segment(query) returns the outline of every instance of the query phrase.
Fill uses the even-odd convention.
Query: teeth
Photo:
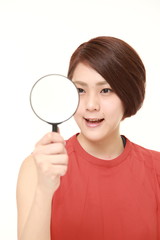
[[[92,119],[86,118],[87,121],[94,122],[102,121],[104,119],[98,119],[96,118]]]

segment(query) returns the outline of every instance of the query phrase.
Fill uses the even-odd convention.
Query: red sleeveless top
[[[78,142],[75,135],[67,141],[66,147],[69,155],[69,164],[67,173],[61,180],[61,185],[55,193],[53,198],[52,205],[51,230],[51,239],[54,240],[160,240],[160,153],[152,150],[148,150],[133,143],[126,139],[126,145],[122,154],[113,160],[104,160],[96,158],[85,151]]]

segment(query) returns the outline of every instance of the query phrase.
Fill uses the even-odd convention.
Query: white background
[[[0,160],[0,239],[9,240],[17,239],[16,230],[16,184],[19,168],[23,160],[33,149],[35,143],[47,132],[51,130],[51,126],[47,125],[36,118],[31,110],[29,102],[29,94],[33,83],[46,74],[55,73],[66,75],[70,56],[77,46],[81,43],[88,40],[93,37],[104,35],[113,36],[123,39],[136,49],[144,62],[147,72],[147,92],[145,102],[143,107],[136,116],[124,121],[122,125],[121,133],[126,135],[131,140],[145,147],[160,151],[160,143],[159,139],[160,131],[160,49],[160,0],[154,0],[57,0],[0,0],[0,122],[0,151],[1,155]],[[72,135],[78,131],[73,119],[60,126],[61,132],[65,139]]]

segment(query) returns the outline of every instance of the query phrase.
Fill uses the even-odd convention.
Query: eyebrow
[[[82,86],[88,86],[85,82],[81,81],[72,81],[76,84],[78,84]],[[100,82],[99,82],[95,85],[99,86],[108,84],[108,82],[106,81],[102,81]]]

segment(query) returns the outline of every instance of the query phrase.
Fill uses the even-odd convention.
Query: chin
[[[82,137],[87,140],[93,142],[99,142],[107,138],[107,134],[104,135],[104,132],[102,133],[99,132],[98,134],[97,131],[93,132],[95,131],[88,133],[87,134],[84,130],[84,132],[81,132]]]

